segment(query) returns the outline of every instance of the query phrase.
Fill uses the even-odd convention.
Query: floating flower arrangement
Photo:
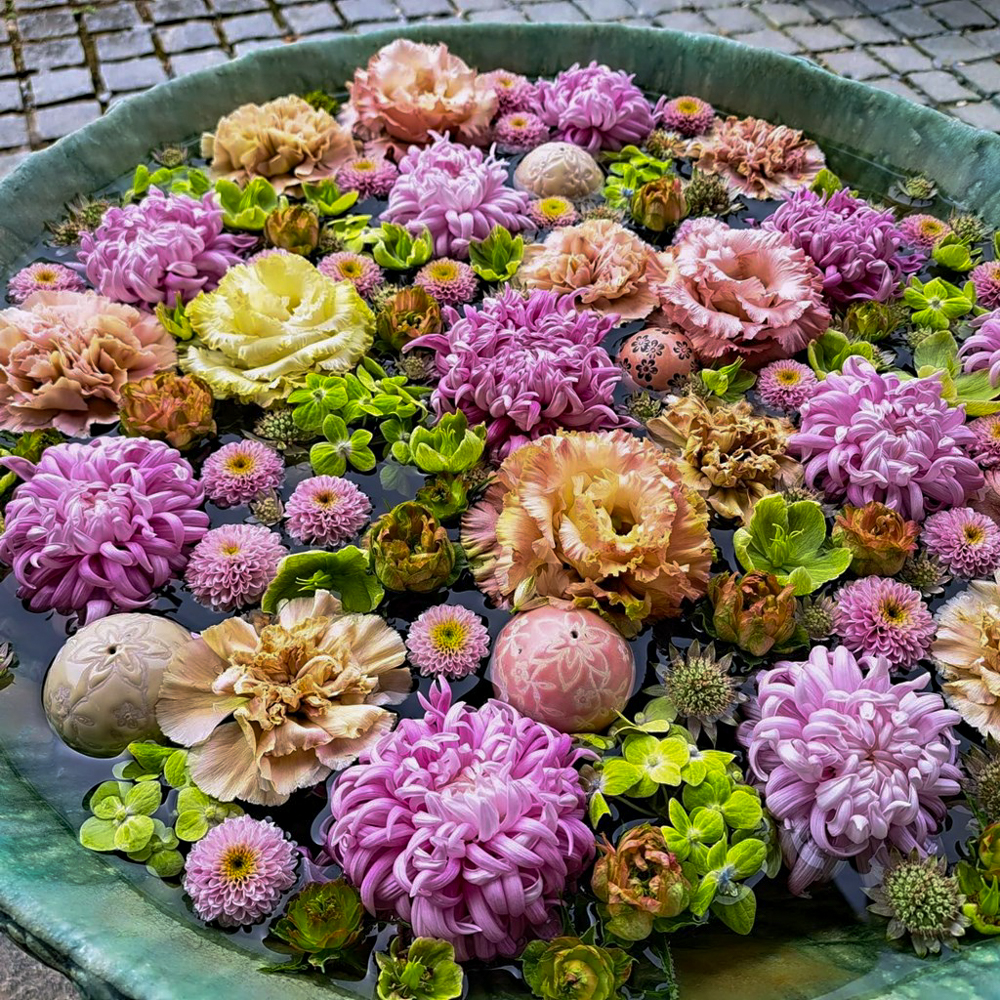
[[[81,848],[116,854],[189,898],[190,918],[229,932],[256,927],[277,971],[361,981],[382,1000],[453,1000],[482,963],[522,978],[525,996],[613,1000],[649,971],[671,984],[670,944],[712,923],[751,936],[770,883],[830,900],[836,873],[852,870],[891,940],[908,938],[919,956],[1000,931],[1000,325],[999,244],[977,218],[855,192],[828,167],[820,144],[790,126],[720,113],[696,95],[646,95],[626,72],[592,62],[537,81],[501,69],[481,74],[445,47],[398,40],[379,51],[338,94],[288,95],[234,109],[195,147],[181,143],[54,224],[50,241],[9,278],[0,322],[1,558],[25,610],[64,616],[68,635],[41,687],[48,722],[73,752],[108,759],[106,780],[86,794]],[[0,650],[0,689],[33,657],[29,637]],[[934,191],[926,178],[902,178],[895,188]]]

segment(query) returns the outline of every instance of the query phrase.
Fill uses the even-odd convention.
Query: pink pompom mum
[[[968,507],[957,507],[931,515],[924,523],[921,540],[929,553],[937,558],[951,573],[964,578],[978,578],[993,574],[1000,566],[1000,527],[985,514]]]
[[[406,640],[406,646],[411,663],[425,676],[441,675],[457,679],[475,673],[489,648],[489,635],[479,616],[470,610],[461,606],[443,604],[424,611],[411,625]]]
[[[414,283],[422,287],[442,305],[456,305],[471,302],[476,296],[478,289],[478,283],[476,274],[472,267],[461,261],[448,258],[439,258],[423,266],[414,278]]]
[[[968,425],[968,429],[974,434],[974,441],[969,444],[968,448],[970,456],[982,467],[986,469],[991,469],[1000,465],[1000,413],[974,419]]]
[[[761,399],[766,405],[788,412],[796,410],[809,398],[818,383],[815,373],[806,365],[790,360],[780,360],[767,365],[761,370],[756,387]]]
[[[206,921],[217,921],[222,927],[238,927],[255,923],[272,914],[279,906],[283,894],[294,886],[297,855],[294,846],[274,823],[241,816],[225,820],[194,845],[187,857],[183,885],[199,917]]]
[[[344,191],[358,191],[360,199],[387,197],[399,175],[399,171],[393,163],[381,156],[364,156],[350,160],[340,168],[337,174],[337,183]]]
[[[498,99],[498,113],[503,114],[514,111],[530,110],[536,101],[536,88],[527,77],[500,69],[482,75],[481,80],[488,82],[493,88]]]
[[[972,270],[970,277],[976,293],[977,305],[987,309],[992,310],[1000,308],[1000,261],[989,261],[979,265]]]
[[[354,484],[345,478],[323,475],[306,479],[297,485],[285,508],[288,533],[299,542],[338,546],[354,536],[368,520],[372,507],[371,500]]]
[[[217,611],[229,611],[255,603],[263,594],[276,575],[279,562],[288,552],[277,533],[261,525],[243,524],[227,524],[209,531],[193,550],[185,571],[185,581],[197,600]]]
[[[77,272],[61,264],[43,261],[28,266],[18,271],[10,280],[8,286],[8,296],[14,303],[22,303],[35,292],[44,291],[84,291],[87,285]]]
[[[494,139],[503,148],[514,151],[529,150],[547,141],[549,134],[548,126],[535,114],[525,111],[516,111],[503,115],[494,125]]]
[[[363,255],[349,252],[337,252],[323,257],[317,265],[318,271],[334,281],[351,281],[360,296],[365,298],[384,283],[384,273],[375,261]]]
[[[895,670],[907,670],[927,654],[935,631],[933,618],[917,590],[903,583],[889,578],[869,576],[843,586],[837,593],[837,604],[834,614],[834,628],[846,647],[856,654],[882,655]]]
[[[685,137],[691,137],[703,134],[711,128],[715,119],[715,109],[709,104],[696,96],[681,96],[669,100],[664,96],[658,101],[654,109],[654,116],[661,127],[676,132]]]
[[[202,481],[208,498],[219,507],[229,507],[247,503],[263,491],[279,488],[283,484],[285,475],[284,461],[278,453],[258,442],[249,439],[224,445],[205,461],[202,471]]]
[[[529,205],[528,214],[532,221],[541,228],[556,228],[573,225],[579,220],[579,214],[571,201],[564,197],[556,195],[534,201]]]
[[[901,220],[898,224],[898,228],[904,235],[908,244],[929,251],[946,236],[952,232],[951,227],[946,222],[928,214],[913,214]]]

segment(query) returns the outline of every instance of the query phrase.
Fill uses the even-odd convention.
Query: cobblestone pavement
[[[10,170],[28,154],[97,117],[116,100],[168,79],[258,49],[294,40],[384,28],[407,22],[471,22],[610,21],[718,34],[814,60],[828,69],[949,112],[978,127],[1000,131],[1000,0],[749,0],[339,0],[100,0],[88,3],[59,0],[5,0],[0,28],[0,176]],[[0,1000],[70,1000],[76,992],[19,954],[9,942],[0,942]]]

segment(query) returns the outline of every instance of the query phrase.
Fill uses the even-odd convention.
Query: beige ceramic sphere
[[[561,196],[572,200],[584,198],[593,194],[602,188],[604,179],[601,169],[589,152],[570,143],[562,142],[550,142],[537,147],[526,154],[516,169],[514,176],[514,186],[532,193],[539,197]]]
[[[69,747],[90,757],[112,757],[120,754],[131,741],[161,738],[154,711],[163,672],[176,650],[192,638],[187,630],[171,620],[149,613],[128,613],[109,616],[85,626],[66,641],[47,672],[43,688],[43,706],[50,725]]]

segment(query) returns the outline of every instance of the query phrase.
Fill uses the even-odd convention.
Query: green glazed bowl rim
[[[529,75],[552,75],[571,64],[595,59],[636,74],[637,82],[651,92],[696,93],[716,105],[801,128],[823,143],[852,149],[863,136],[864,155],[895,173],[921,172],[935,180],[944,195],[982,215],[992,227],[1000,224],[1000,138],[893,95],[834,75],[806,61],[715,37],[616,25],[425,25],[288,45],[257,52],[159,86],[116,105],[102,118],[30,157],[0,184],[0,263],[6,271],[28,251],[63,204],[110,184],[157,146],[208,128],[237,105],[324,86],[336,89],[381,46],[398,37],[441,42],[482,70],[500,66]],[[0,732],[0,926],[50,964],[67,972],[91,1000],[198,1000],[210,996],[248,996],[256,1000],[357,999],[330,987],[294,977],[262,975],[254,958],[223,933],[177,920],[116,861],[78,847],[75,829],[22,777],[19,763],[32,755],[31,731]],[[997,995],[998,947],[991,942],[973,947],[949,963],[928,962],[899,982],[877,974],[827,995],[830,1000],[934,1000],[943,995],[974,998]],[[17,683],[2,696],[34,690]]]

